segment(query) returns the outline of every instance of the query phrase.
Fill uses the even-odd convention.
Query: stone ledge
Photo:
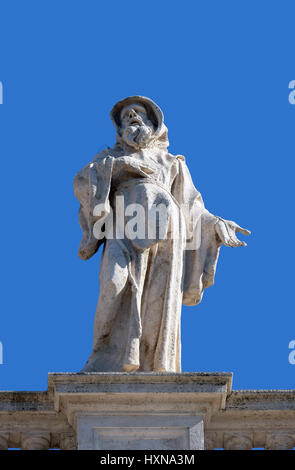
[[[47,392],[25,392],[21,391],[13,392],[0,391],[0,412],[34,411],[38,412],[43,411],[54,411],[53,401]]]
[[[295,444],[295,390],[231,390],[232,382],[232,373],[213,373],[138,373],[53,373],[48,375],[48,391],[0,391],[0,448],[13,447],[46,445],[63,448],[75,448],[77,422],[80,418],[86,425],[92,419],[97,442],[118,432],[128,437],[133,427],[121,429],[119,421],[123,415],[132,425],[132,420],[165,420],[172,425],[166,429],[171,439],[174,440],[175,431],[173,423],[176,418],[189,424],[189,416],[198,416],[204,421],[206,448],[223,447],[227,449],[237,449],[253,447],[278,448],[289,448]],[[115,429],[105,424],[112,423],[113,416],[117,416]],[[150,431],[147,426],[147,436]]]
[[[54,383],[62,382],[66,381],[68,383],[74,382],[85,383],[144,383],[152,384],[157,383],[187,383],[191,382],[198,383],[219,383],[226,384],[229,392],[231,391],[233,374],[225,372],[183,372],[179,373],[155,372],[135,372],[131,373],[125,372],[113,372],[109,373],[105,372],[93,372],[65,373],[62,372],[58,373],[48,373],[48,384],[51,385]]]
[[[55,410],[65,415],[73,428],[78,432],[79,420],[83,416],[86,423],[89,416],[94,416],[99,424],[103,416],[113,419],[125,416],[131,423],[136,415],[138,420],[145,419],[149,416],[156,420],[159,415],[162,420],[169,419],[173,423],[177,416],[184,422],[191,416],[199,416],[202,422],[208,423],[214,414],[225,407],[226,399],[231,390],[232,382],[232,373],[218,372],[209,373],[205,372],[167,373],[135,373],[49,373],[48,378],[48,390],[54,401]]]
[[[258,410],[295,410],[295,390],[243,390],[241,391],[232,391],[227,399],[226,406],[227,410],[233,409]]]

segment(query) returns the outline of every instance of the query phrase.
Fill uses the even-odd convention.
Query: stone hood
[[[168,136],[168,130],[164,123],[164,119],[163,112],[155,102],[148,98],[143,96],[131,96],[133,97],[128,97],[116,103],[110,112],[110,116],[113,123],[116,129],[117,133],[117,143],[121,144],[120,125],[120,114],[123,108],[124,107],[133,103],[138,103],[144,106],[147,111],[148,118],[153,124],[155,130],[151,144],[155,145],[161,148],[166,150],[169,145]]]

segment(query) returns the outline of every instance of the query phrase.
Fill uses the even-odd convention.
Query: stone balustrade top
[[[197,393],[204,393],[211,397],[209,384],[225,384],[225,389],[216,388],[217,393],[225,395],[225,406],[221,406],[217,411],[214,407],[209,419],[205,424],[205,445],[207,449],[223,448],[228,449],[250,449],[260,447],[267,449],[290,449],[295,447],[295,390],[231,390],[232,374],[212,374],[210,380],[206,374],[188,374],[181,374],[184,379],[181,383],[192,383],[207,384],[205,389],[196,389]],[[0,391],[0,449],[11,447],[22,448],[49,448],[76,449],[76,431],[62,407],[58,409],[55,393],[64,394],[77,392],[82,393],[75,386],[75,377],[80,374],[49,374],[48,391]],[[87,393],[108,393],[108,389],[101,388],[103,383],[118,384],[122,378],[122,374],[83,374],[79,379],[81,387],[96,384],[101,384],[99,389],[87,388]],[[130,384],[147,383],[151,378],[151,374],[142,374],[140,379],[139,374],[124,374],[124,381]],[[175,374],[158,374],[153,376],[153,383],[163,384],[175,383]],[[133,387],[126,389],[128,393],[137,393]],[[162,393],[169,393],[170,389],[163,388]],[[63,388],[65,383],[69,385],[69,389]],[[190,387],[183,391],[191,392]],[[112,389],[111,393],[116,393],[116,389]]]

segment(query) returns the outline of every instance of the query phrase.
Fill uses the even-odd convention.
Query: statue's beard
[[[137,149],[144,148],[148,147],[152,140],[153,134],[153,128],[147,125],[143,124],[141,125],[133,125],[125,128],[122,133],[122,140],[128,145]]]

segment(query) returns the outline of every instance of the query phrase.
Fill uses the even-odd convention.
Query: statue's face
[[[151,140],[152,136],[154,132],[154,128],[152,122],[148,118],[147,112],[144,106],[139,103],[133,103],[126,106],[122,109],[120,116],[120,133],[124,142],[128,144],[128,145],[137,149],[147,147]]]
[[[127,106],[125,106],[121,112],[120,116],[121,124],[121,128],[123,131],[126,127],[133,126],[138,126],[149,123],[148,122],[148,120],[146,110],[143,105],[138,104],[134,103]]]

